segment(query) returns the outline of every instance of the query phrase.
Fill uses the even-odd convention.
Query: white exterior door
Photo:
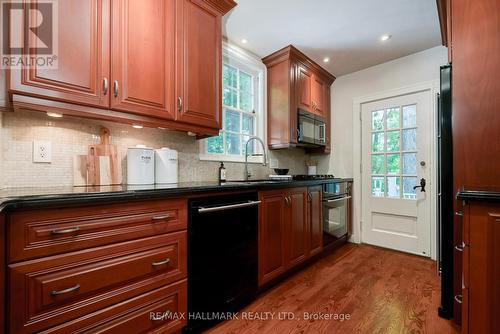
[[[425,91],[363,104],[361,108],[362,150],[362,242],[387,248],[430,257],[430,240],[431,220],[430,211],[431,197],[429,193],[430,188],[431,130],[432,101],[430,91]],[[421,179],[426,179],[426,192],[413,188],[420,185]]]

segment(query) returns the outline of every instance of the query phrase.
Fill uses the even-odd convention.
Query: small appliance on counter
[[[178,151],[164,147],[155,150],[155,183],[160,184],[167,184],[178,183]]]
[[[309,160],[305,162],[308,170],[307,174],[310,175],[316,175],[317,173],[317,166],[318,162],[313,160]]]
[[[155,182],[155,152],[152,148],[148,148],[143,145],[138,145],[135,147],[128,148],[127,153],[127,183],[131,185],[154,184]]]

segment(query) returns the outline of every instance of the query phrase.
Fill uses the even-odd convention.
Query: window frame
[[[233,133],[230,131],[225,130],[225,111],[226,109],[238,112],[243,115],[248,114],[255,118],[255,131],[254,135],[249,137],[257,137],[261,139],[266,143],[266,111],[265,104],[266,68],[259,58],[249,52],[227,42],[223,42],[222,52],[223,56],[223,63],[236,68],[245,73],[253,76],[253,112],[249,112],[228,106],[222,106],[222,120],[223,122],[221,131],[225,133]],[[207,153],[206,148],[207,138],[199,141],[199,160],[208,161],[241,162],[245,162],[244,148],[242,143],[242,155],[219,154]],[[248,156],[248,162],[253,163],[263,163],[263,156]],[[254,153],[262,153],[262,148],[253,141]],[[240,135],[246,136],[242,131],[241,125],[242,121],[242,117],[240,114]],[[223,96],[221,96],[221,101],[223,100]]]

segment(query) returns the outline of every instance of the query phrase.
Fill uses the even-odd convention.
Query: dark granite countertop
[[[326,180],[292,181],[274,181],[254,182],[230,181],[222,185],[217,182],[190,182],[174,184],[156,185],[126,185],[112,186],[78,187],[11,188],[0,190],[0,210],[35,207],[50,205],[61,205],[78,204],[99,201],[116,201],[165,197],[184,196],[196,195],[200,193],[247,190],[260,190],[276,188],[296,187],[318,185],[325,183],[332,182],[352,181],[351,178],[337,178]]]
[[[500,187],[480,187],[474,186],[476,187],[463,187],[458,191],[456,195],[458,200],[473,201],[500,201]]]

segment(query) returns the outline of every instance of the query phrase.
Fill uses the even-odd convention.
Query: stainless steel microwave
[[[297,140],[299,146],[326,146],[326,124],[324,118],[313,114],[309,112],[299,109],[298,111],[297,134]]]

